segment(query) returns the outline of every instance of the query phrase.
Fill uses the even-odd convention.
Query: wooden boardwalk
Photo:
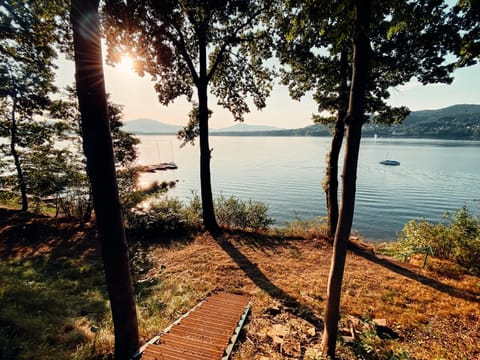
[[[141,360],[212,360],[219,359],[226,360],[230,357],[231,351],[250,309],[249,299],[245,296],[226,293],[218,293],[203,301],[152,340],[142,349]]]

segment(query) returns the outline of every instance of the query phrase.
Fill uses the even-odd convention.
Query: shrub
[[[165,196],[160,196],[153,200],[143,207],[136,207],[128,212],[128,218],[127,227],[131,230],[150,233],[185,232],[200,228],[202,223],[202,207],[200,197],[193,191],[190,203],[186,205],[177,198],[169,198]],[[265,229],[275,221],[267,216],[268,206],[260,202],[249,200],[245,202],[233,196],[228,198],[221,196],[215,200],[216,217],[219,224],[226,227],[242,229],[242,230],[251,229],[256,230]]]
[[[130,213],[128,225],[128,229],[149,233],[156,233],[175,232],[184,230],[187,224],[183,215],[183,205],[181,201],[175,198],[170,198],[166,197],[162,199],[149,204],[148,206],[134,208]]]
[[[268,216],[268,206],[262,202],[250,200],[245,202],[234,196],[231,196],[227,198],[222,195],[215,200],[215,207],[217,220],[219,224],[226,227],[242,229],[242,230],[251,229],[256,230],[269,228],[268,227],[275,222],[274,220]]]
[[[194,194],[190,204],[186,205],[177,198],[172,198],[165,196],[159,196],[151,201],[143,207],[139,206],[132,209],[128,212],[127,229],[144,233],[184,233],[200,227],[201,223],[201,204],[198,195]]]
[[[277,229],[277,233],[282,236],[287,237],[299,237],[307,239],[322,238],[326,238],[328,229],[326,217],[318,217],[315,219],[300,219],[296,213],[295,216],[295,220],[291,222],[287,222],[284,227]]]
[[[477,262],[480,257],[480,219],[469,212],[468,208],[465,206],[453,214],[445,213],[444,218],[440,223],[436,224],[428,223],[425,219],[418,221],[411,221],[406,224],[399,236],[399,244],[400,249],[406,249],[418,247],[431,246],[435,256],[453,261],[474,273],[480,274],[480,264]]]

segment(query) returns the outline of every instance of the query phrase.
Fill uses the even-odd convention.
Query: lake
[[[369,139],[363,139],[360,150],[356,204],[353,229],[366,239],[373,241],[386,241],[395,239],[396,235],[410,219],[424,218],[438,223],[445,211],[454,211],[467,204],[474,213],[479,213],[480,185],[480,142],[414,139]],[[209,147],[213,148],[211,166],[214,197],[222,194],[226,196],[234,195],[245,200],[251,199],[265,202],[269,207],[269,215],[275,219],[277,226],[296,219],[312,219],[326,215],[325,198],[322,187],[325,170],[325,160],[330,144],[330,137],[234,137],[212,136]],[[177,163],[179,169],[142,175],[142,182],[178,180],[177,186],[167,194],[189,202],[193,191],[200,193],[198,145],[179,148],[180,143],[175,136],[140,136],[139,163],[144,164],[173,161]],[[388,158],[400,161],[401,166],[386,166],[378,163]]]

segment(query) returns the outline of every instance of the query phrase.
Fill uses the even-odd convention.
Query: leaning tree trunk
[[[323,351],[333,359],[335,358],[336,340],[338,329],[338,325],[342,283],[348,243],[353,220],[355,200],[357,167],[365,105],[366,88],[369,76],[369,64],[370,50],[368,32],[370,17],[370,0],[355,0],[355,24],[353,40],[353,55],[352,78],[348,113],[346,120],[347,134],[343,173],[343,184],[339,219],[335,236],[332,260],[328,284],[325,317],[325,324],[322,345]]]
[[[128,360],[138,348],[139,341],[136,308],[129,269],[128,252],[120,205],[115,169],[112,143],[107,114],[107,101],[104,82],[98,11],[99,0],[72,0],[71,9],[71,17],[73,28],[76,75],[76,84],[82,123],[83,146],[87,161],[87,169],[92,187],[93,198],[96,221],[100,236],[102,257],[104,264],[106,280],[111,307],[115,338],[115,360]]]
[[[17,142],[17,124],[16,120],[17,102],[14,95],[11,117],[10,128],[11,137],[10,138],[10,149],[12,157],[13,157],[16,170],[19,187],[20,188],[22,204],[21,211],[28,211],[28,199],[27,194],[26,183],[21,164],[19,155],[16,148]]]
[[[339,101],[340,105],[337,112],[337,117],[335,122],[334,133],[332,139],[331,146],[327,162],[326,173],[326,187],[325,191],[326,195],[327,217],[327,237],[333,242],[337,226],[339,210],[338,209],[338,163],[344,135],[345,131],[345,124],[344,122],[348,105],[348,86],[347,82],[348,72],[348,64],[346,52],[342,52],[340,62],[340,78],[342,82],[341,89],[339,95]]]
[[[200,74],[197,87],[199,106],[200,153],[200,169],[201,191],[202,202],[203,220],[204,225],[210,233],[215,234],[219,233],[219,227],[216,220],[214,208],[211,181],[211,173],[210,169],[211,151],[209,145],[209,135],[208,122],[209,118],[208,101],[208,85],[206,61],[207,63],[206,42],[203,36],[200,36]]]

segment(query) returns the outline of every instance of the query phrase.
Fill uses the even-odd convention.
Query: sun
[[[123,54],[125,55],[122,55],[119,63],[117,63],[115,67],[120,71],[126,74],[134,74],[134,71],[135,63],[131,56],[127,54]]]

